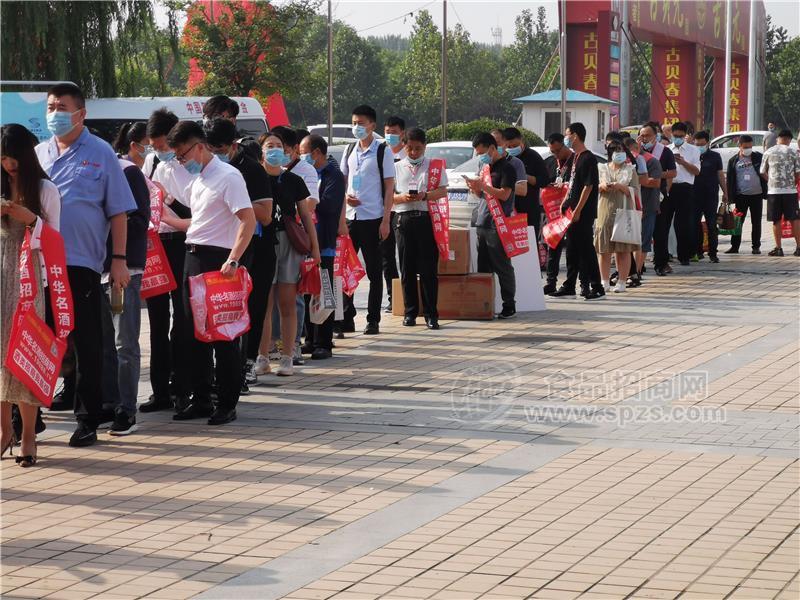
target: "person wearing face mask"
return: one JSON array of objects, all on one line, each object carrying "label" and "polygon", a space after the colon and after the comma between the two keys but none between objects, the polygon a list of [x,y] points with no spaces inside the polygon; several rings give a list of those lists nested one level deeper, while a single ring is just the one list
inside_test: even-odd
[{"label": "person wearing face mask", "polygon": [[[544,161],[547,172],[547,180],[552,185],[561,187],[568,185],[570,179],[574,152],[564,144],[564,135],[557,132],[549,135],[547,141],[550,152],[550,156]],[[557,280],[560,269],[561,254],[566,242],[563,238],[555,249],[547,247],[546,282],[544,289],[544,294],[553,296],[566,295],[575,296],[575,289],[557,289]],[[581,279],[581,286],[584,293],[588,292],[588,281]]]},{"label": "person wearing face mask", "polygon": [[518,180],[517,172],[500,153],[495,138],[488,132],[475,135],[472,145],[478,158],[479,168],[478,178],[467,178],[466,182],[470,191],[481,199],[475,210],[475,224],[477,229],[478,247],[478,273],[495,273],[499,279],[502,302],[502,311],[496,316],[501,319],[510,319],[516,314],[515,305],[516,281],[514,268],[503,246],[487,201],[487,196],[491,196],[499,202],[504,215],[508,217],[512,215],[514,208],[514,189]]},{"label": "person wearing face mask", "polygon": [[149,143],[149,139],[146,133],[147,126],[145,122],[139,122],[135,123],[127,123],[121,127],[112,145],[118,155],[135,164],[139,169],[143,169],[146,158],[151,154],[153,150]]},{"label": "person wearing face mask", "polygon": [[[753,138],[743,133],[738,140],[739,152],[730,159],[727,166],[727,197],[733,201],[738,212],[742,214],[743,223],[749,211],[751,219],[751,234],[752,254],[760,254],[761,228],[763,209],[763,200],[767,194],[767,188],[766,184],[759,175],[763,157],[761,153],[753,150]],[[731,247],[724,253],[729,254],[738,254],[741,242],[741,234],[731,236]]]},{"label": "person wearing face mask", "polygon": [[[244,178],[236,168],[223,162],[209,150],[203,127],[192,121],[184,121],[175,126],[168,135],[168,144],[176,154],[176,158],[188,172],[196,175],[189,188],[189,203],[192,209],[192,218],[181,223],[186,228],[186,251],[184,275],[182,281],[184,288],[184,311],[189,331],[194,331],[194,319],[189,302],[189,278],[208,272],[217,272],[226,277],[233,277],[255,231],[256,220]],[[236,409],[241,389],[241,356],[239,339],[206,343],[192,337],[190,347],[193,375],[191,383],[193,393],[190,399],[183,398],[176,402],[174,420],[181,420],[208,417],[208,425],[220,425],[236,420]],[[211,406],[212,372],[217,384],[217,404]]]},{"label": "person wearing face mask", "polygon": [[502,133],[505,143],[507,156],[519,159],[523,165],[526,178],[526,190],[523,196],[515,195],[515,207],[518,212],[528,214],[528,225],[534,227],[537,241],[539,240],[542,221],[542,211],[540,203],[540,189],[547,185],[549,181],[544,159],[538,153],[527,146],[520,130],[515,127],[507,127]]},{"label": "person wearing face mask", "polygon": [[[383,312],[392,313],[392,281],[399,277],[397,261],[395,226],[396,222],[396,215],[393,209],[390,216],[391,221],[390,234],[381,243],[384,281],[387,289],[388,303]],[[405,121],[399,116],[389,116],[384,125],[384,132],[386,143],[391,149],[396,163],[405,158]]]},{"label": "person wearing face mask", "polygon": [[259,338],[266,308],[266,301],[274,272],[275,251],[274,246],[275,238],[273,230],[266,231],[267,226],[271,223],[273,202],[270,180],[263,168],[252,156],[239,145],[235,126],[230,120],[218,117],[205,121],[204,130],[209,149],[221,162],[229,164],[238,170],[244,179],[257,223],[253,236],[240,261],[241,265],[246,267],[251,276],[253,287],[248,300],[248,307],[251,317],[251,329],[241,337],[241,343],[243,376],[240,395],[249,394],[249,385],[256,383],[257,377],[254,371],[255,357],[250,357],[251,337]]},{"label": "person wearing face mask", "polygon": [[784,129],[777,134],[777,144],[768,150],[764,155],[760,170],[761,177],[767,184],[767,219],[772,222],[773,235],[775,242],[775,248],[769,252],[769,256],[783,256],[781,224],[782,219],[791,222],[793,235],[797,244],[793,256],[800,256],[800,209],[798,205],[800,185],[800,157],[797,148],[791,148],[792,134],[790,130]]},{"label": "person wearing face mask", "polygon": [[518,198],[524,198],[527,193],[527,176],[525,171],[525,167],[521,160],[516,156],[509,155],[506,151],[507,140],[504,136],[502,131],[498,129],[493,129],[491,133],[497,144],[497,149],[500,156],[506,160],[512,167],[515,171],[517,178],[514,190],[515,200],[515,205]]},{"label": "person wearing face mask", "polygon": [[70,336],[77,360],[77,382],[75,411],[78,425],[69,442],[71,446],[89,446],[97,441],[96,429],[102,418],[102,346],[97,343],[102,334],[101,309],[101,275],[107,252],[106,245],[110,231],[112,242],[110,280],[116,288],[125,288],[131,280],[126,263],[127,213],[136,210],[136,204],[114,150],[104,141],[90,133],[84,125],[86,115],[85,100],[80,88],[69,82],[52,86],[47,93],[47,127],[54,137],[36,146],[36,152],[41,166],[58,188],[62,198],[60,227],[66,251],[66,261],[75,314],[75,328]]},{"label": "person wearing face mask", "polygon": [[[316,230],[320,248],[320,267],[326,271],[332,284],[337,235],[347,233],[342,211],[346,188],[344,177],[338,167],[327,157],[328,145],[324,138],[318,135],[308,135],[301,141],[300,151],[305,160],[314,167],[319,174],[319,202],[316,206]],[[309,331],[307,343],[312,360],[323,360],[332,357],[334,315],[332,312],[322,324],[312,324],[309,313],[307,320]]]},{"label": "person wearing face mask", "polygon": [[[354,248],[363,255],[369,288],[366,335],[374,335],[379,333],[380,312],[383,295],[383,256],[380,243],[389,237],[394,193],[395,166],[393,152],[386,144],[375,138],[374,131],[377,117],[374,108],[361,104],[352,110],[353,135],[360,141],[346,148],[341,169],[348,181],[346,220]],[[341,332],[355,331],[356,310],[351,297],[345,296],[344,320],[339,327]]]},{"label": "person wearing face mask", "polygon": [[695,177],[695,203],[696,211],[694,217],[695,229],[698,233],[696,254],[698,258],[703,258],[703,237],[701,219],[705,219],[708,235],[709,251],[709,260],[713,263],[718,263],[718,230],[717,226],[718,192],[722,191],[724,204],[728,205],[728,193],[721,156],[716,152],[708,148],[710,137],[708,131],[699,131],[694,135],[695,145],[701,153],[700,159],[701,163],[700,174]]},{"label": "person wearing face mask", "polygon": [[567,278],[554,296],[574,297],[576,284],[579,274],[582,284],[587,286],[585,300],[593,300],[605,297],[605,289],[601,283],[598,261],[593,241],[593,227],[597,212],[599,177],[597,160],[592,152],[585,147],[586,128],[582,123],[571,123],[564,133],[565,145],[573,149],[575,153],[569,184],[569,190],[561,208],[563,214],[568,208],[573,210],[572,222],[566,234],[566,248]]},{"label": "person wearing face mask", "polygon": [[[637,165],[637,173],[641,191],[642,207],[642,237],[641,250],[634,252],[635,265],[626,284],[632,287],[637,287],[641,284],[646,256],[652,249],[653,236],[660,200],[660,190],[662,169],[660,161],[650,153],[641,149],[640,145],[634,139],[630,138],[624,141],[626,148],[636,157]],[[645,165],[642,170],[642,161]]]},{"label": "person wearing face mask", "polygon": [[594,233],[594,245],[598,255],[601,283],[605,292],[610,290],[610,274],[612,253],[616,258],[616,264],[620,276],[613,292],[624,292],[626,288],[624,276],[630,271],[631,253],[640,250],[640,244],[634,244],[611,241],[617,211],[634,208],[635,204],[630,195],[630,188],[639,188],[639,181],[635,166],[636,160],[619,141],[614,140],[609,143],[606,149],[609,163],[598,165],[599,183],[599,194],[597,218],[597,226]]},{"label": "person wearing face mask", "polygon": [[665,264],[669,239],[669,229],[674,217],[675,225],[675,234],[678,240],[678,259],[682,265],[686,266],[694,253],[697,239],[697,233],[694,228],[694,177],[700,173],[700,152],[696,147],[686,143],[686,124],[678,122],[672,125],[672,143],[669,148],[674,156],[677,167],[677,171],[668,192],[667,202],[661,204],[661,211],[656,222],[655,240],[656,244],[656,274],[661,274],[661,268]]},{"label": "person wearing face mask", "polygon": [[774,146],[777,142],[777,129],[774,122],[769,122],[767,127],[768,133],[764,137],[763,146],[763,150],[765,151]]},{"label": "person wearing face mask", "polygon": [[[203,120],[204,124],[215,118],[222,118],[228,120],[236,125],[237,118],[239,113],[239,105],[237,101],[225,95],[218,95],[210,98],[203,104]],[[257,162],[261,162],[262,158],[262,152],[261,145],[251,136],[237,129],[238,148],[246,153]]]},{"label": "person wearing face mask", "polygon": [[[428,329],[439,329],[437,304],[438,300],[438,269],[439,253],[434,235],[428,202],[447,197],[447,175],[443,165],[425,158],[426,136],[422,129],[412,128],[407,132],[405,148],[406,157],[396,165],[396,188],[394,199],[397,216],[396,226],[400,261],[400,270],[404,301],[404,326],[414,326],[419,313],[417,279],[418,274],[422,298],[422,312]],[[430,183],[433,168],[440,170],[432,176],[439,176],[438,185],[432,189]]]}]

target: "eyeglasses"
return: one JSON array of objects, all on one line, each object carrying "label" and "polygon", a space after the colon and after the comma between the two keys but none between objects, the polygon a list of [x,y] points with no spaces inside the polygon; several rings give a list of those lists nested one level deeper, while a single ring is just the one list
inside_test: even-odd
[{"label": "eyeglasses", "polygon": [[186,157],[193,149],[198,143],[199,142],[196,142],[190,146],[185,152],[181,154],[176,156],[177,161],[181,164],[183,164],[187,161]]}]

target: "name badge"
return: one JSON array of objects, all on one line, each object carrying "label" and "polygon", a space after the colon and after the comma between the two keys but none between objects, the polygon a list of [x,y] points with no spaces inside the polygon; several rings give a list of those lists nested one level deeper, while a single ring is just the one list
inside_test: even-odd
[{"label": "name badge", "polygon": [[354,174],[352,178],[352,186],[353,190],[357,192],[361,189],[361,175],[359,174]]},{"label": "name badge", "polygon": [[744,181],[745,181],[749,182],[751,179],[751,175],[749,174],[744,174]]}]

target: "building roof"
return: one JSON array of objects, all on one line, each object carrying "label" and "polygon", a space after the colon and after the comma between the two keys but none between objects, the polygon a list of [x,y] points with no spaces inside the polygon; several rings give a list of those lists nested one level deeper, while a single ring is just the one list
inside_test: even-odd
[{"label": "building roof", "polygon": [[[516,98],[512,102],[521,103],[552,103],[561,101],[561,89],[555,89],[535,94]],[[588,103],[617,104],[617,102],[580,91],[567,89],[567,103]]]}]

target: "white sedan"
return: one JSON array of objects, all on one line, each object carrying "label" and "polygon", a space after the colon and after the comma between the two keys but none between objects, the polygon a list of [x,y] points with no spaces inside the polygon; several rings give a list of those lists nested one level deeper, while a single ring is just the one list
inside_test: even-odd
[{"label": "white sedan", "polygon": [[[765,130],[747,131],[731,132],[717,137],[711,140],[709,144],[709,148],[719,153],[722,158],[723,164],[727,169],[727,164],[731,157],[738,153],[739,149],[738,146],[740,135],[750,135],[753,139],[753,146],[754,150],[763,153],[764,138],[769,132]],[[793,140],[790,144],[790,147],[797,148],[797,141]]]}]

